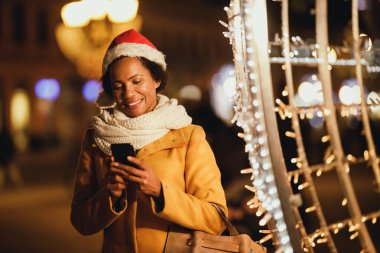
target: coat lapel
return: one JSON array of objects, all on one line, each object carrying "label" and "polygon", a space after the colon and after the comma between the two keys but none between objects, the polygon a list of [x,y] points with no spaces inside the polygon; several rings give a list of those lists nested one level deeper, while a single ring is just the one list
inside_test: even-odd
[{"label": "coat lapel", "polygon": [[186,139],[181,129],[177,129],[175,130],[171,130],[165,135],[159,139],[147,145],[138,151],[137,155],[136,157],[140,159],[144,158],[144,157],[152,154],[162,150],[180,147],[185,145],[186,143]]}]

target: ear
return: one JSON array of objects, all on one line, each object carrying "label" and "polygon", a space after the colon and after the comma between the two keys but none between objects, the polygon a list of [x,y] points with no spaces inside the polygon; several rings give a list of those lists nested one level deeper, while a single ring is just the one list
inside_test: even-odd
[{"label": "ear", "polygon": [[156,89],[160,86],[161,82],[162,81],[156,81],[155,83],[155,87]]}]

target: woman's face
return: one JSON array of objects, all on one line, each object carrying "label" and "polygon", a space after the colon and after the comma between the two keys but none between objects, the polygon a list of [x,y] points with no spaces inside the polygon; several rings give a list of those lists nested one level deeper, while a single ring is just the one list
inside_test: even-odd
[{"label": "woman's face", "polygon": [[153,79],[148,69],[142,64],[138,58],[128,57],[124,57],[111,65],[110,74],[110,81],[112,89],[113,97],[119,108],[129,117],[133,118],[144,114],[153,110],[157,103],[156,90],[159,86],[160,82]]}]

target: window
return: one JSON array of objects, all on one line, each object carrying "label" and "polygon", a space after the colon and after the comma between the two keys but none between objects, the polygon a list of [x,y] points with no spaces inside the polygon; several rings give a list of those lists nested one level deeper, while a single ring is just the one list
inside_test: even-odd
[{"label": "window", "polygon": [[48,42],[48,19],[47,10],[44,8],[42,8],[38,10],[36,15],[36,19],[37,43],[40,46],[46,46]]},{"label": "window", "polygon": [[12,6],[11,12],[12,32],[12,38],[14,42],[18,44],[22,44],[25,42],[26,38],[26,14],[25,7],[21,4],[23,3],[17,3]]}]

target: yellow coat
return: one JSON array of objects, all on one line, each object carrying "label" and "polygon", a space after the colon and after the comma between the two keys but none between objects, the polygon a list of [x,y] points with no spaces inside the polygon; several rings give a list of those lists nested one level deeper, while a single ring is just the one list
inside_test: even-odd
[{"label": "yellow coat", "polygon": [[227,214],[225,195],[221,183],[220,172],[218,168],[212,151],[205,138],[205,133],[200,126],[190,125],[181,129],[169,131],[166,135],[139,150],[136,156],[150,166],[162,183],[164,202],[164,209],[157,213],[154,200],[141,192],[132,184],[128,185],[125,204],[120,212],[115,212],[112,208],[109,191],[105,188],[105,177],[106,171],[105,160],[106,156],[96,145],[93,139],[92,130],[87,131],[83,144],[76,175],[76,181],[71,210],[71,221],[73,225],[81,234],[86,235],[104,231],[103,253],[124,253],[128,252],[149,253],[162,253],[165,243],[168,226],[175,223],[187,228],[218,234],[224,230],[224,224],[215,209],[209,202],[218,203]]}]

